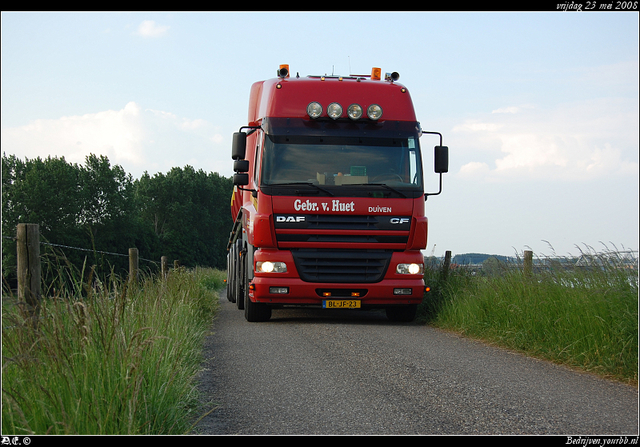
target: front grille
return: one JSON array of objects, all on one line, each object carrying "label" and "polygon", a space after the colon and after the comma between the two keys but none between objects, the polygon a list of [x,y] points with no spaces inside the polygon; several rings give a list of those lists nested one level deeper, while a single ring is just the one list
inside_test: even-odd
[{"label": "front grille", "polygon": [[323,244],[333,244],[334,249],[337,244],[343,244],[342,248],[347,249],[346,244],[353,244],[362,249],[401,250],[405,248],[410,234],[411,218],[407,216],[351,215],[276,215],[275,223],[276,237],[280,248],[306,248],[319,247]]},{"label": "front grille", "polygon": [[373,230],[377,228],[378,220],[376,216],[362,216],[340,215],[313,215],[307,217],[308,229],[324,229]]},{"label": "front grille", "polygon": [[304,242],[327,243],[337,242],[338,243],[352,243],[356,244],[361,243],[367,243],[374,244],[378,243],[397,244],[406,244],[407,240],[406,236],[365,235],[359,234],[357,235],[353,234],[349,235],[331,234],[282,234],[278,236],[278,242]]},{"label": "front grille", "polygon": [[298,249],[292,251],[295,264],[301,279],[307,282],[332,283],[373,283],[381,281],[385,274],[391,258],[392,252],[379,250],[344,250]]}]

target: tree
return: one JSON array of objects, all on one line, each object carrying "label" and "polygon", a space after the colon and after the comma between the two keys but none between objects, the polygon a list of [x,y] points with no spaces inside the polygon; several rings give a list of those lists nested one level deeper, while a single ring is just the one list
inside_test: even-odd
[{"label": "tree", "polygon": [[[226,244],[231,222],[228,211],[233,179],[189,167],[172,169],[166,174],[159,173],[151,177],[147,172],[136,182],[118,165],[111,165],[106,156],[88,155],[83,165],[68,163],[62,156],[21,160],[12,155],[2,155],[2,234],[10,239],[14,235],[18,223],[39,223],[43,241],[85,250],[64,249],[64,254],[69,261],[80,268],[86,260],[89,266],[96,265],[105,273],[114,267],[119,273],[128,269],[126,256],[113,256],[104,252],[126,255],[131,247],[138,248],[141,258],[160,260],[163,255],[180,260],[184,266],[208,266],[226,269]],[[15,242],[5,238],[3,242],[3,275],[15,275]]]},{"label": "tree", "polygon": [[141,216],[148,224],[153,226],[155,233],[158,237],[164,254],[174,259],[179,259],[182,264],[188,266],[202,265],[226,269],[226,243],[231,222],[226,211],[233,186],[231,178],[220,177],[216,172],[208,174],[201,170],[196,171],[191,165],[184,168],[173,168],[166,174],[158,173],[151,177],[147,172],[136,183],[136,196],[139,203]]},{"label": "tree", "polygon": [[[41,235],[44,241],[55,241],[59,244],[72,245],[80,243],[80,233],[76,225],[76,217],[81,212],[82,202],[79,198],[81,191],[78,165],[67,163],[65,159],[48,157],[45,161],[40,158],[19,160],[14,156],[7,156],[3,154],[2,227],[3,236],[15,236],[17,223],[39,223]],[[8,274],[15,271],[15,243],[3,243],[3,273]]]}]

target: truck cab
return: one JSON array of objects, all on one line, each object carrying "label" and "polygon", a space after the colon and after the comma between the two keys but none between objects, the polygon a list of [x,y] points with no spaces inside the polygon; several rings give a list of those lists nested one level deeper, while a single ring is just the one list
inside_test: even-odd
[{"label": "truck cab", "polygon": [[389,74],[382,81],[379,69],[374,68],[371,75],[291,77],[287,66],[280,66],[276,78],[254,83],[251,89],[248,122],[233,137],[232,157],[235,171],[231,210],[234,221],[228,244],[228,298],[244,311],[247,321],[264,321],[270,319],[272,307],[311,306],[326,308],[383,308],[392,321],[412,321],[424,294],[424,262],[421,250],[426,248],[427,236],[423,167],[420,137],[426,133],[440,135],[440,143],[434,150],[435,171],[441,175],[448,170],[448,148],[442,145],[442,136],[436,132],[424,132],[416,118],[409,90],[398,82],[398,73]]}]

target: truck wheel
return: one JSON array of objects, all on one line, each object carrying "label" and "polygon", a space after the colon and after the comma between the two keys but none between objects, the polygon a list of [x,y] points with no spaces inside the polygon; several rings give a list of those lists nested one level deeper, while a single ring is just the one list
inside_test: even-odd
[{"label": "truck wheel", "polygon": [[248,284],[245,288],[244,299],[244,309],[245,319],[250,322],[261,322],[269,320],[271,316],[271,308],[263,303],[255,303],[250,300],[248,290]]},{"label": "truck wheel", "polygon": [[234,246],[231,246],[228,257],[227,268],[227,298],[229,302],[234,303],[236,299],[234,292],[234,286],[233,275],[234,277],[233,261],[235,254],[234,250]]},{"label": "truck wheel", "polygon": [[417,307],[416,303],[411,305],[394,307],[390,307],[386,308],[386,313],[387,317],[390,321],[401,322],[410,322],[414,320],[416,316],[417,311]]},{"label": "truck wheel", "polygon": [[244,294],[244,290],[242,284],[241,286],[242,277],[236,277],[236,303],[237,307],[240,311],[244,309],[244,300],[243,298]]},{"label": "truck wheel", "polygon": [[244,307],[244,292],[245,270],[243,266],[242,262],[244,262],[244,257],[240,258],[241,245],[241,241],[237,241],[235,248],[235,268],[234,281],[235,301],[238,309],[243,311]]}]

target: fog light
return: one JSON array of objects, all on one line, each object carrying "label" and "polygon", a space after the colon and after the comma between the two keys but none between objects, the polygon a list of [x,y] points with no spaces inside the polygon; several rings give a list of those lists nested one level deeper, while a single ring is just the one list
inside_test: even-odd
[{"label": "fog light", "polygon": [[422,264],[412,263],[410,264],[398,264],[397,267],[396,272],[399,274],[423,274],[424,270],[424,265]]},{"label": "fog light", "polygon": [[353,104],[348,107],[347,114],[351,119],[355,120],[359,119],[362,115],[363,114],[363,110],[361,106],[357,104]]},{"label": "fog light", "polygon": [[311,102],[307,107],[307,112],[310,117],[314,119],[315,119],[321,116],[322,112],[322,105],[317,102]]},{"label": "fog light", "polygon": [[379,105],[375,104],[373,104],[368,107],[367,111],[367,115],[370,119],[374,120],[378,120],[381,117],[382,113],[382,109]]},{"label": "fog light", "polygon": [[395,296],[396,295],[411,295],[412,293],[412,289],[410,288],[395,288],[393,292]]},{"label": "fog light", "polygon": [[341,105],[337,103],[332,103],[328,106],[327,111],[327,113],[329,117],[335,120],[339,118],[342,114],[343,109]]},{"label": "fog light", "polygon": [[287,294],[290,292],[289,291],[288,287],[270,287],[269,289],[269,293],[272,294]]},{"label": "fog light", "polygon": [[261,261],[256,263],[256,272],[267,273],[283,273],[287,271],[286,263],[282,262]]}]

